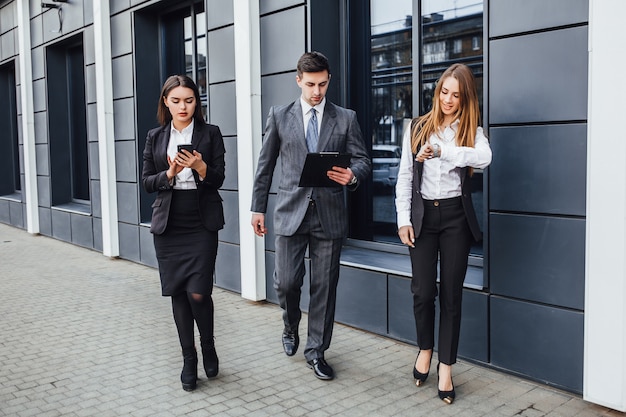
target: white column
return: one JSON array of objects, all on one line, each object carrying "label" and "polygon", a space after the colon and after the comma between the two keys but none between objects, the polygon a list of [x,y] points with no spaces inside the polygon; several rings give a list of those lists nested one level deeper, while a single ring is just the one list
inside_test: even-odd
[{"label": "white column", "polygon": [[264,240],[256,237],[250,225],[251,211],[251,198],[258,157],[262,143],[261,86],[259,0],[234,0],[234,23],[237,129],[237,146],[240,238],[241,296],[256,301],[266,299],[265,278],[265,249]]},{"label": "white column", "polygon": [[620,48],[616,48],[626,37],[626,27],[623,23],[623,18],[626,14],[626,3],[622,0],[589,0],[589,82],[587,159],[586,268],[584,372],[583,391],[585,400],[626,412],[626,139],[623,133],[623,109],[620,103],[626,95],[626,86],[619,71],[626,65],[626,58]]},{"label": "white column", "polygon": [[24,187],[24,194],[26,205],[26,226],[29,233],[36,234],[40,232],[38,205],[38,198],[34,120],[33,87],[30,22],[29,0],[18,0],[16,4],[17,8],[17,18],[19,65],[19,72],[21,96],[22,130],[25,180]]},{"label": "white column", "polygon": [[113,110],[112,56],[111,47],[110,10],[109,0],[93,1],[94,36],[96,89],[99,155],[101,198],[103,255],[111,257],[119,257],[119,241],[116,181],[114,123]]}]

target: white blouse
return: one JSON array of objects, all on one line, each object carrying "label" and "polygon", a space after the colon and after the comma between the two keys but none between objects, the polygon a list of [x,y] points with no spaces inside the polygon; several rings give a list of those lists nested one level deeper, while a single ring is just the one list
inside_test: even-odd
[{"label": "white blouse", "polygon": [[[422,197],[427,200],[442,199],[456,197],[461,195],[461,188],[460,167],[486,168],[490,163],[492,158],[492,153],[488,141],[483,132],[482,127],[478,127],[476,134],[474,147],[461,147],[456,145],[455,136],[459,124],[458,120],[436,134],[431,135],[428,142],[440,145],[441,153],[440,158],[432,158],[424,161],[420,191]],[[396,200],[397,222],[398,228],[410,225],[413,173],[413,156],[411,148],[411,131],[410,124],[405,131],[403,138],[402,152],[396,187]]]},{"label": "white blouse", "polygon": [[[178,131],[171,122],[170,137],[167,149],[167,154],[172,160],[176,157],[177,151],[177,146],[183,144],[191,144],[194,126],[194,120],[192,119],[191,123],[181,131]],[[177,174],[173,188],[178,190],[191,189],[197,189],[191,168],[185,168]]]}]

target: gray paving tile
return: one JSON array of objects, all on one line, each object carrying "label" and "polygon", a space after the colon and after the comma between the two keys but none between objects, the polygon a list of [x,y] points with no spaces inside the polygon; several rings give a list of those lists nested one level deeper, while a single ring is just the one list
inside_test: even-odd
[{"label": "gray paving tile", "polygon": [[337,379],[329,382],[316,380],[301,354],[289,358],[283,354],[280,339],[282,329],[279,307],[269,303],[253,303],[225,290],[216,289],[214,295],[216,310],[216,346],[220,360],[220,376],[209,381],[201,375],[197,390],[189,394],[181,389],[179,378],[182,359],[172,318],[170,300],[161,296],[157,271],[153,268],[122,260],[109,259],[96,252],[42,236],[33,236],[20,229],[0,224],[0,327],[0,416],[132,416],[260,416],[494,416],[626,416],[620,413],[583,401],[580,397],[462,361],[454,367],[458,398],[452,406],[446,406],[437,397],[436,376],[431,376],[423,388],[416,388],[410,374],[416,347],[337,324],[327,359],[335,368]]}]

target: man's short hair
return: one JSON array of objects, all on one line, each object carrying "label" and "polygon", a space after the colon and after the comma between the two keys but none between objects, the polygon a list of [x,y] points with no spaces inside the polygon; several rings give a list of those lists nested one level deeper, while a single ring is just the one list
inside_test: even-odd
[{"label": "man's short hair", "polygon": [[313,51],[312,52],[308,52],[302,55],[298,61],[297,66],[297,74],[301,79],[303,72],[310,72],[312,73],[321,72],[325,70],[330,74],[330,68],[328,60],[325,55],[319,52]]}]

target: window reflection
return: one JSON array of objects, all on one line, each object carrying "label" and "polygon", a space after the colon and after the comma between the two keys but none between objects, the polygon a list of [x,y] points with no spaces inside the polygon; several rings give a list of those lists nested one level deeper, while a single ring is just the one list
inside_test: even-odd
[{"label": "window reflection", "polygon": [[[414,39],[413,30],[413,0],[370,0],[371,18],[370,36],[371,40],[370,63],[371,67],[370,98],[371,109],[370,126],[372,146],[371,154],[373,165],[372,177],[373,193],[372,211],[373,215],[372,240],[399,243],[396,232],[396,219],[394,199],[394,188],[396,183],[403,132],[413,116],[426,113],[431,107],[436,80],[447,67],[455,62],[462,62],[472,69],[476,78],[481,110],[483,95],[483,2],[476,0],[421,0],[420,29],[417,39],[420,43],[419,78],[421,85],[416,91],[420,91],[419,108],[414,111],[412,94],[414,84],[419,85],[413,73],[412,47]],[[476,170],[472,179],[474,192],[473,197],[479,221],[482,222],[483,204],[482,191],[483,187],[482,170]],[[482,254],[482,243],[471,250],[475,254]]]}]

